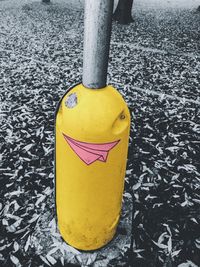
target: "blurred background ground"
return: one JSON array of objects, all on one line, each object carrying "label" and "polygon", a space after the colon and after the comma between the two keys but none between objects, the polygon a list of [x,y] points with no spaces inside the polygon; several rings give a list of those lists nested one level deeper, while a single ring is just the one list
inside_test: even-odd
[{"label": "blurred background ground", "polygon": [[[200,182],[200,126],[199,111],[200,99],[199,70],[200,60],[199,37],[200,13],[196,11],[200,1],[181,1],[135,0],[133,8],[134,23],[126,26],[113,22],[109,71],[109,81],[122,93],[130,108],[132,116],[131,131],[122,216],[115,239],[103,249],[90,253],[82,253],[65,244],[61,238],[55,222],[53,161],[54,145],[54,111],[59,100],[67,88],[81,81],[83,40],[83,10],[81,1],[52,0],[51,4],[45,5],[38,1],[18,1],[0,0],[0,9],[0,156],[0,265],[8,267],[17,266],[66,266],[70,263],[76,266],[149,266],[169,266],[190,267],[200,266],[200,200],[199,196]],[[134,218],[133,225],[131,220],[132,212]],[[131,234],[133,238],[131,247]]]}]

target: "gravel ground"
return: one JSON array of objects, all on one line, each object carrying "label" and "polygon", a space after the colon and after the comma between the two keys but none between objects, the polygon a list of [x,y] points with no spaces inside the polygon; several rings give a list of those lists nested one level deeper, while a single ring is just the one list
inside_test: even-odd
[{"label": "gravel ground", "polygon": [[6,267],[19,266],[87,266],[102,267],[106,266],[191,267],[200,266],[200,162],[200,98],[199,73],[200,58],[199,47],[199,32],[200,13],[196,12],[193,0],[190,7],[184,5],[180,7],[167,6],[161,8],[152,0],[152,4],[146,5],[146,0],[136,1],[133,14],[135,21],[131,25],[123,26],[113,22],[109,71],[109,80],[121,93],[128,103],[132,116],[131,131],[122,216],[115,239],[104,248],[95,252],[83,253],[67,245],[61,238],[55,221],[53,159],[54,147],[54,111],[59,100],[67,88],[81,80],[82,66],[83,28],[83,11],[73,8],[64,1],[56,1],[49,5],[28,1],[0,1],[0,147],[0,219],[0,265]]}]

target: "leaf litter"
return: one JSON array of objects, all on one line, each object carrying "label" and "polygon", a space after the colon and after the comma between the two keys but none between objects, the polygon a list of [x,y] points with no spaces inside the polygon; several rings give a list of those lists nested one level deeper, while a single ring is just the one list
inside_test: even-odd
[{"label": "leaf litter", "polygon": [[[65,4],[56,3],[48,6],[38,3],[18,4],[8,8],[6,1],[2,2],[0,23],[7,34],[0,35],[1,46],[0,79],[1,100],[0,121],[1,125],[0,134],[1,143],[0,148],[1,191],[0,216],[0,262],[1,266],[63,266],[68,263],[80,266],[93,266],[97,267],[112,266],[164,266],[193,267],[200,266],[200,238],[199,234],[200,214],[200,200],[199,196],[200,180],[200,150],[199,121],[200,113],[199,106],[186,102],[187,98],[200,98],[198,74],[199,58],[170,53],[160,54],[152,50],[144,49],[135,50],[128,46],[121,49],[120,42],[137,42],[141,47],[148,46],[165,49],[174,49],[178,52],[196,53],[197,41],[195,34],[199,20],[199,16],[190,10],[166,11],[155,11],[150,9],[146,12],[136,7],[135,14],[135,23],[124,28],[114,23],[113,28],[113,41],[110,59],[109,78],[122,94],[130,107],[132,115],[130,143],[122,215],[116,238],[106,247],[97,252],[89,253],[80,252],[63,242],[57,228],[55,216],[53,169],[54,133],[54,112],[59,99],[68,87],[80,80],[82,59],[81,58],[82,41],[78,38],[70,39],[70,31],[80,36],[83,31],[83,12],[69,10]],[[165,93],[183,97],[181,101],[177,99],[166,99]],[[160,95],[147,95],[146,89],[156,90]],[[174,21],[178,21],[181,30],[177,29]],[[133,89],[137,87],[144,88],[144,91]],[[170,39],[166,44],[166,33]],[[130,221],[133,212],[134,222]]]}]

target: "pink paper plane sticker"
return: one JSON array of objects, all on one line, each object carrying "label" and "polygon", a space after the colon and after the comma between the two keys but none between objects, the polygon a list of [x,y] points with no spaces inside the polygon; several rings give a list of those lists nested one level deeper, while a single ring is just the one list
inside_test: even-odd
[{"label": "pink paper plane sticker", "polygon": [[63,133],[63,135],[68,144],[71,148],[78,156],[80,159],[88,165],[89,165],[98,160],[104,162],[106,162],[108,155],[109,151],[113,148],[118,144],[120,140],[114,141],[114,142],[98,144],[94,143],[88,143],[75,140],[68,136]]}]

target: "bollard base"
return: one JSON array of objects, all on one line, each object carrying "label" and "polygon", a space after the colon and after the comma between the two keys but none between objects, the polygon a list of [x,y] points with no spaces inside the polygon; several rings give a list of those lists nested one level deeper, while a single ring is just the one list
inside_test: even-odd
[{"label": "bollard base", "polygon": [[99,249],[103,247],[109,243],[113,238],[116,232],[117,227],[118,223],[118,219],[114,226],[112,226],[113,228],[109,230],[107,229],[101,233],[98,234],[98,238],[97,236],[93,236],[93,233],[77,232],[75,233],[69,232],[69,227],[67,227],[63,224],[58,223],[58,227],[61,235],[65,242],[71,246],[79,250],[86,251],[91,251]]}]

